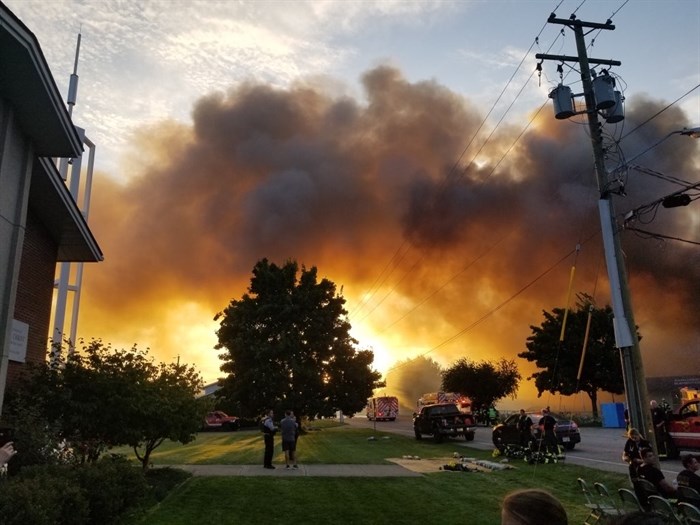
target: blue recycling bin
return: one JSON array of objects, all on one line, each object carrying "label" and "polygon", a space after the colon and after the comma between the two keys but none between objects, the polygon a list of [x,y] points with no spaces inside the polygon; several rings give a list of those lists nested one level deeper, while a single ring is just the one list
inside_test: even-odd
[{"label": "blue recycling bin", "polygon": [[601,403],[602,425],[605,428],[625,428],[624,413],[624,403]]}]

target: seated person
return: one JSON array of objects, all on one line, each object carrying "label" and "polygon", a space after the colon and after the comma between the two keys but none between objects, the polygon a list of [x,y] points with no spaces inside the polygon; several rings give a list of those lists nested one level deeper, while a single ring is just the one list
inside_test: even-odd
[{"label": "seated person", "polygon": [[697,456],[690,454],[688,454],[683,456],[682,460],[683,470],[678,474],[677,479],[678,486],[682,486],[689,487],[699,492],[700,492],[700,462]]},{"label": "seated person", "polygon": [[655,454],[651,448],[644,448],[641,452],[643,463],[637,470],[638,477],[646,480],[652,483],[660,494],[665,497],[675,497],[676,490],[664,477],[663,473],[655,466]]}]

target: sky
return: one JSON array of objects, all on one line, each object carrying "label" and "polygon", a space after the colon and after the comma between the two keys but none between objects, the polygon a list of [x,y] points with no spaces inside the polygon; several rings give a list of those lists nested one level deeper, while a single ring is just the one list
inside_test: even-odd
[{"label": "sky", "polygon": [[[208,383],[220,376],[214,315],[247,291],[254,263],[265,257],[279,265],[292,258],[336,283],[346,300],[353,335],[361,347],[375,350],[375,366],[384,373],[408,359],[423,357],[446,367],[462,356],[475,360],[516,359],[527,377],[534,369],[516,356],[544,312],[565,304],[572,265],[576,268],[572,291],[592,295],[600,307],[610,302],[601,243],[591,145],[583,115],[557,121],[547,94],[560,82],[581,93],[580,75],[571,63],[559,75],[556,62],[546,61],[537,75],[535,53],[576,55],[572,30],[546,23],[550,14],[603,23],[610,17],[616,29],[587,33],[589,57],[623,62],[610,70],[625,101],[625,121],[604,127],[609,167],[629,158],[642,168],[621,173],[624,193],[613,200],[620,215],[699,181],[700,142],[671,132],[700,124],[700,1],[464,1],[458,2],[358,1],[272,2],[3,0],[38,39],[62,95],[74,66],[76,35],[81,32],[78,99],[72,118],[98,146],[89,222],[106,260],[85,267],[78,334],[117,345],[148,347],[159,360],[194,363]],[[700,203],[648,211],[633,226],[665,238],[628,230],[620,234],[647,376],[696,374],[700,345]],[[519,397],[534,398],[531,382],[523,380]]]}]

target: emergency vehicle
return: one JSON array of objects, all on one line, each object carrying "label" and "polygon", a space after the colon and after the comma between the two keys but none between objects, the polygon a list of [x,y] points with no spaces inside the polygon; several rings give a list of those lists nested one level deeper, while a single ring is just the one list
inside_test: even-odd
[{"label": "emergency vehicle", "polygon": [[395,421],[399,412],[399,405],[398,398],[393,396],[382,396],[368,399],[366,410],[366,416],[368,420],[384,420]]},{"label": "emergency vehicle", "polygon": [[474,425],[474,418],[472,412],[472,403],[470,398],[458,393],[446,392],[440,391],[436,392],[423,394],[417,401],[417,410],[419,413],[422,407],[435,404],[450,403],[454,403],[461,413],[469,416],[468,420],[466,420],[467,424]]},{"label": "emergency vehicle", "polygon": [[668,448],[668,457],[672,459],[678,458],[682,450],[698,452],[700,449],[700,397],[696,389],[686,388],[681,388],[681,405],[678,410],[668,415],[666,423],[666,428],[669,439]]}]

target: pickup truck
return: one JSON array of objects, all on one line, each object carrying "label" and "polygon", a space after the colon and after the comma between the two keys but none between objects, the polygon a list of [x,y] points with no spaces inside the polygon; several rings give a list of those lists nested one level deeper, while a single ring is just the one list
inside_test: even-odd
[{"label": "pickup truck", "polygon": [[463,414],[454,403],[443,403],[423,406],[418,414],[414,414],[413,421],[414,432],[417,440],[421,440],[423,435],[432,435],[434,441],[438,443],[442,442],[445,437],[454,437],[463,436],[468,441],[472,441],[475,435],[475,431],[472,427],[473,421],[470,416]]}]

